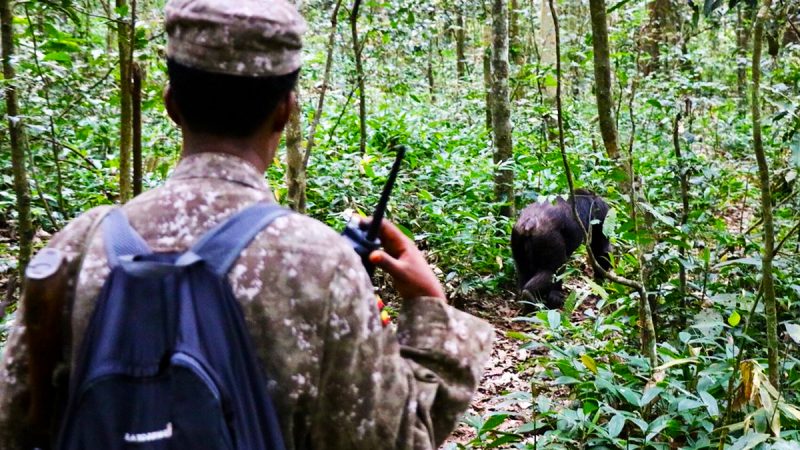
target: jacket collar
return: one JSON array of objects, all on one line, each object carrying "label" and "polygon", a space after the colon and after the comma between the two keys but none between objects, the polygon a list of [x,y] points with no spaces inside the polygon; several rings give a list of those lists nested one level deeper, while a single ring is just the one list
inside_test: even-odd
[{"label": "jacket collar", "polygon": [[169,178],[168,183],[190,179],[217,179],[240,184],[261,191],[270,192],[269,186],[265,179],[264,174],[259,172],[255,167],[245,160],[234,155],[224,153],[204,152],[186,156],[181,159]]}]

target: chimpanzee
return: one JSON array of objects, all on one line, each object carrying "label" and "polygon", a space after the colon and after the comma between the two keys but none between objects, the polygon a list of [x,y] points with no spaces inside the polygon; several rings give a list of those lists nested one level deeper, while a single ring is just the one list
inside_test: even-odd
[{"label": "chimpanzee", "polygon": [[[558,197],[556,203],[533,203],[525,208],[514,226],[511,238],[512,252],[517,269],[519,288],[524,298],[529,297],[542,302],[549,308],[561,308],[564,302],[560,281],[554,282],[553,277],[561,272],[566,261],[585,239],[584,231],[574,218],[571,202]],[[602,229],[609,207],[602,198],[587,190],[577,189],[575,193],[578,214],[586,230],[591,226],[591,238],[590,247],[600,266],[607,270],[611,269],[609,257],[610,244]],[[593,219],[598,222],[590,226]]]}]

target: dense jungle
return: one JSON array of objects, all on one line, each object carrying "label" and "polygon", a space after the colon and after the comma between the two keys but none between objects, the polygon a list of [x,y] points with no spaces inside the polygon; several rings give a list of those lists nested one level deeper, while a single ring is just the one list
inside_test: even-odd
[{"label": "dense jungle", "polygon": [[[789,0],[295,0],[308,23],[297,103],[279,153],[267,175],[278,201],[341,230],[353,214],[369,215],[377,202],[399,144],[408,148],[386,215],[422,248],[454,305],[491,322],[498,330],[494,351],[472,405],[443,449],[800,449],[800,138],[800,1]],[[162,97],[166,81],[164,0],[1,0],[4,118],[0,131],[0,343],[14,324],[25,264],[70,220],[95,205],[122,203],[165,180],[180,155],[180,132],[167,116]],[[591,245],[581,246],[554,275],[562,285],[560,307],[549,309],[519,288],[510,241],[514,224],[528,204],[549,205],[579,189],[589,190],[608,203],[608,215],[583,231],[607,236],[611,247],[606,272]],[[376,281],[391,310],[398,308],[387,278]]]}]

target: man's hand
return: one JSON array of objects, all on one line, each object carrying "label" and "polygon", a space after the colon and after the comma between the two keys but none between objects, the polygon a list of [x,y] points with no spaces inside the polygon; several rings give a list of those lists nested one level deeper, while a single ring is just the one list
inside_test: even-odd
[{"label": "man's hand", "polygon": [[383,219],[379,235],[384,250],[378,250],[371,253],[369,257],[371,262],[391,275],[398,293],[406,300],[418,297],[425,296],[446,299],[445,292],[438,279],[428,265],[424,257],[413,241],[404,234],[390,221]]}]

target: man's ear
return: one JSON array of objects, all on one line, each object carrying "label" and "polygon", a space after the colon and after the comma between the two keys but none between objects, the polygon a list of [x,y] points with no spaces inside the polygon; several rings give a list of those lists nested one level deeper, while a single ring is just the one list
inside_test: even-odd
[{"label": "man's ear", "polygon": [[163,95],[163,100],[168,114],[175,124],[182,127],[182,117],[178,106],[172,93],[171,86],[168,84],[164,90]]},{"label": "man's ear", "polygon": [[289,120],[291,114],[297,106],[296,92],[292,91],[280,102],[279,102],[273,114],[273,119],[272,126],[274,132],[282,132]]}]

